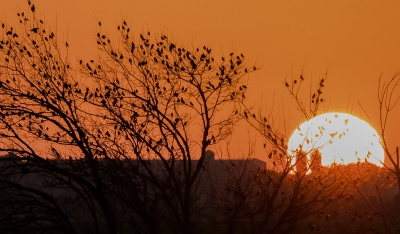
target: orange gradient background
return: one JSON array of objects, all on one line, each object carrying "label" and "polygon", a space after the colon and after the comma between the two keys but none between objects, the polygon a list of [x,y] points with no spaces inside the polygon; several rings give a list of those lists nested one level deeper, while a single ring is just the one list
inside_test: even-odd
[{"label": "orange gradient background", "polygon": [[[328,78],[324,92],[325,105],[323,105],[320,113],[331,111],[346,112],[359,117],[368,122],[379,132],[378,79],[382,72],[383,79],[387,80],[400,70],[400,1],[315,1],[260,1],[256,0],[244,1],[221,0],[217,1],[206,0],[200,1],[184,0],[154,1],[121,0],[117,1],[95,0],[75,0],[65,1],[35,0],[38,17],[45,20],[47,24],[55,29],[60,44],[67,40],[70,46],[68,57],[72,60],[95,58],[97,54],[95,36],[98,29],[97,21],[102,21],[104,31],[112,37],[117,35],[116,26],[125,18],[136,34],[149,31],[158,35],[163,33],[185,46],[199,47],[205,45],[213,49],[217,54],[228,53],[232,51],[245,54],[249,66],[255,63],[262,69],[249,75],[249,83],[248,104],[262,104],[264,109],[273,109],[274,116],[286,119],[277,119],[278,127],[289,137],[296,127],[305,120],[290,97],[284,85],[284,80],[299,76],[304,65],[304,76],[309,83],[312,78],[315,85],[328,71]],[[238,154],[246,152],[250,141],[256,143],[255,157],[265,160],[266,154],[262,148],[263,140],[254,133],[243,121],[238,128],[232,142],[232,150]],[[27,2],[23,0],[7,1],[1,0],[0,20],[18,26],[16,12],[29,10]],[[390,116],[386,138],[393,152],[400,143],[400,104]],[[308,94],[308,86],[304,86],[305,98]]]}]

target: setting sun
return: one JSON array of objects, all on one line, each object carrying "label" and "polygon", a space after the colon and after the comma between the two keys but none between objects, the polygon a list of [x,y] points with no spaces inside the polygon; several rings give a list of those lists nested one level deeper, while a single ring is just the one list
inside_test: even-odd
[{"label": "setting sun", "polygon": [[384,152],[380,142],[380,138],[376,130],[363,120],[359,118],[346,113],[326,113],[315,117],[306,122],[302,123],[293,133],[290,138],[288,145],[288,153],[294,156],[300,149],[308,154],[317,149],[322,154],[322,165],[327,166],[335,162],[339,164],[343,164],[354,163],[359,161],[372,163],[381,166],[384,159]]},{"label": "setting sun", "polygon": [[23,1],[1,1],[0,17],[0,233],[174,233],[178,234],[219,233],[396,233],[400,230],[400,147],[399,143],[400,89],[400,1],[152,1],[108,1],[102,0],[68,1],[27,0]]}]

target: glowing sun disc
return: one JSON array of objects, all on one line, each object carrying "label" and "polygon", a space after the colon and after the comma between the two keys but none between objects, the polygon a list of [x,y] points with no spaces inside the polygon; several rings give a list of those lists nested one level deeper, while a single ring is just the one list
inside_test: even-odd
[{"label": "glowing sun disc", "polygon": [[301,124],[293,133],[288,142],[288,151],[289,155],[295,156],[300,146],[304,152],[309,153],[316,149],[322,154],[322,166],[328,166],[335,162],[339,164],[346,164],[366,161],[381,166],[384,159],[384,152],[380,142],[380,138],[376,130],[363,120],[347,113],[327,113],[317,116]]}]

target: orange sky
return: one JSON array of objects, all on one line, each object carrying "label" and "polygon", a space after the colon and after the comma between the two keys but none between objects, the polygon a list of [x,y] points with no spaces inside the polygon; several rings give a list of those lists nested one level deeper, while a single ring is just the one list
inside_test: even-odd
[{"label": "orange sky", "polygon": [[[369,122],[379,131],[377,92],[378,77],[382,72],[384,78],[388,79],[395,73],[400,71],[400,1],[350,1],[338,0],[329,2],[312,0],[306,1],[241,1],[225,0],[213,1],[209,0],[197,1],[190,0],[148,1],[126,0],[113,1],[99,0],[73,0],[65,1],[35,0],[37,12],[52,28],[57,26],[58,38],[62,41],[69,40],[71,60],[79,57],[90,58],[95,56],[97,21],[101,20],[105,29],[112,35],[116,33],[115,27],[125,18],[137,33],[148,30],[158,34],[162,32],[187,46],[201,46],[206,45],[217,52],[229,53],[231,50],[245,54],[248,64],[255,62],[263,69],[250,75],[249,90],[249,103],[262,103],[269,108],[274,104],[275,111],[281,116],[284,109],[287,121],[286,130],[289,135],[304,119],[292,102],[283,84],[285,77],[290,78],[292,73],[297,78],[305,61],[304,75],[307,80],[313,77],[315,81],[323,77],[327,69],[329,79],[326,84],[325,99],[330,99],[330,105],[325,106],[324,111],[344,111],[360,117]],[[16,24],[16,12],[29,9],[25,0],[7,1],[3,0],[0,9],[0,20]],[[387,139],[392,148],[400,144],[400,122],[400,106],[392,113]],[[249,141],[236,137],[234,151],[245,152]],[[255,156],[265,160],[261,139],[257,139]],[[238,131],[242,137],[249,133],[245,124]],[[257,138],[250,133],[250,141]],[[367,112],[369,119],[362,109]]]}]

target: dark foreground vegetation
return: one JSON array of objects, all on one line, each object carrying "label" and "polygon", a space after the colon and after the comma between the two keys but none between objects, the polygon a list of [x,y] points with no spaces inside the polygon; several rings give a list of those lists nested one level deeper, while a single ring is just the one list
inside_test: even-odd
[{"label": "dark foreground vegetation", "polygon": [[[2,23],[0,42],[0,150],[4,156],[0,157],[0,229],[2,233],[259,233],[397,233],[400,225],[398,180],[400,176],[398,152],[393,154],[385,148],[393,166],[383,169],[364,162],[347,166],[335,165],[306,173],[313,163],[298,171],[287,153],[286,136],[281,134],[269,117],[245,107],[248,74],[257,70],[257,66],[245,64],[245,55],[232,53],[221,58],[214,57],[212,49],[205,46],[187,48],[172,41],[165,35],[153,36],[149,33],[132,33],[125,20],[117,27],[118,41],[112,41],[100,29],[96,36],[99,55],[88,61],[69,61],[67,54],[69,43],[59,41],[48,25],[36,16],[36,8],[30,1],[28,10],[17,14],[21,25],[13,26]],[[241,119],[258,131],[264,139],[268,164],[244,155],[238,160],[217,157],[209,150],[228,143],[233,130]],[[312,98],[309,111],[299,100],[298,90],[305,79],[301,74],[298,79],[286,82],[289,92],[297,102],[303,115],[308,119],[317,114],[326,78],[321,80]],[[381,113],[388,114],[391,109],[384,109],[392,83],[399,82],[396,75],[380,94]]]}]

